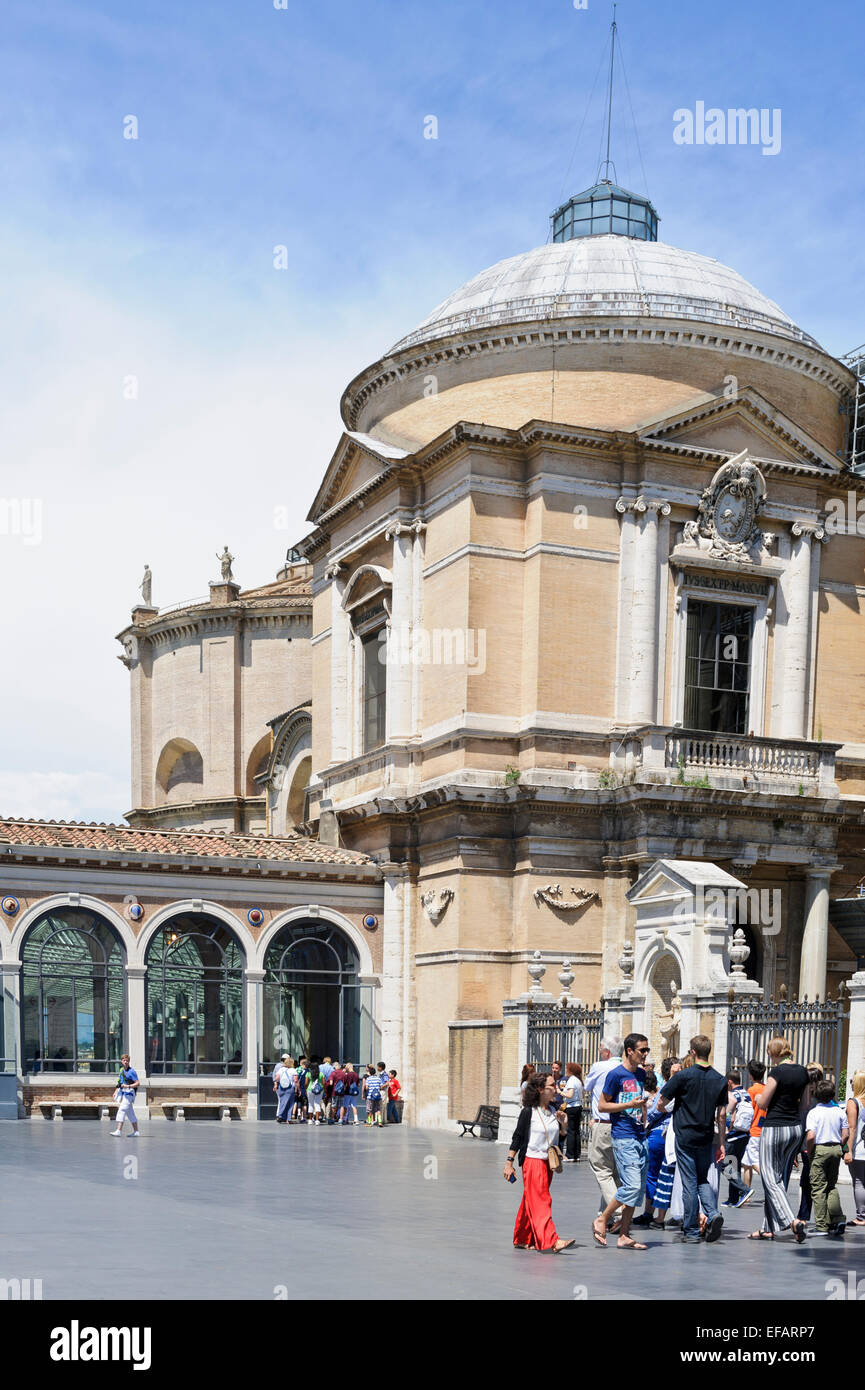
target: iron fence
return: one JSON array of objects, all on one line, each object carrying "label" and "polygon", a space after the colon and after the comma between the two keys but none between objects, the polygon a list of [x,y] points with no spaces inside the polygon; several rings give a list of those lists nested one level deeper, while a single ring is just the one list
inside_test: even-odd
[{"label": "iron fence", "polygon": [[[580,1065],[584,1080],[589,1069],[599,1057],[603,1023],[603,1011],[601,1007],[564,1006],[557,1004],[532,1005],[528,1017],[528,1061],[540,1071],[549,1070],[554,1061],[561,1061],[563,1078],[569,1061]],[[584,1103],[581,1120],[582,1143],[587,1145],[591,1106]]]},{"label": "iron fence", "polygon": [[797,1061],[804,1065],[816,1061],[836,1083],[843,1066],[843,1041],[844,1025],[848,1017],[842,1000],[771,1000],[765,1001],[734,1000],[731,1004],[729,1020],[728,1068],[745,1068],[750,1059],[765,1061],[768,1041],[776,1035],[790,1040]]}]

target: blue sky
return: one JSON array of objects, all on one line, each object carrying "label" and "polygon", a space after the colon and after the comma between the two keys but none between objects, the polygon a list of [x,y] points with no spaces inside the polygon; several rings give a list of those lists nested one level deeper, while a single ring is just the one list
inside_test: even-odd
[{"label": "blue sky", "polygon": [[[547,240],[549,211],[595,179],[601,130],[603,73],[583,125],[590,90],[602,64],[612,6],[564,0],[441,1],[327,0],[275,10],[272,0],[140,0],[136,5],[6,0],[0,75],[0,157],[3,169],[0,388],[1,498],[38,498],[44,507],[41,544],[0,534],[7,678],[0,693],[0,813],[116,818],[128,807],[128,679],[112,637],[126,621],[146,559],[161,606],[205,593],[226,540],[247,586],[273,577],[287,545],[306,530],[305,514],[339,434],[338,397],[349,379],[482,267]],[[863,187],[865,21],[861,6],[765,3],[706,6],[621,0],[618,9],[622,47],[650,194],[661,215],[660,239],[730,263],[836,354],[865,341]],[[775,158],[743,146],[677,146],[672,139],[674,110],[705,106],[780,108],[783,146]],[[626,101],[617,102],[613,149],[619,183],[645,192]],[[288,506],[293,521],[285,532],[274,529],[275,508]],[[287,246],[289,269],[273,269],[273,246]],[[139,139],[122,138],[127,115],[138,118]],[[438,118],[438,140],[422,138],[427,115]],[[123,382],[137,377],[138,399],[124,400]]]}]

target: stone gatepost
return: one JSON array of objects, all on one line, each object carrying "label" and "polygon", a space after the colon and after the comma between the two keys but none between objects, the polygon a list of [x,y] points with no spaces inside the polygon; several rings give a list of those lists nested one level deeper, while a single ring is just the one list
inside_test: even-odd
[{"label": "stone gatepost", "polygon": [[500,1092],[498,1142],[509,1144],[521,1109],[519,1081],[523,1066],[528,1058],[528,1028],[530,1011],[534,1004],[552,1004],[556,1001],[553,995],[543,990],[541,983],[546,967],[542,964],[540,951],[535,951],[528,972],[532,979],[532,988],[517,998],[503,1001],[502,1062],[502,1087]]},{"label": "stone gatepost", "polygon": [[847,1077],[847,1096],[838,1098],[842,1104],[851,1094],[851,1078],[856,1070],[865,1070],[865,971],[857,971],[846,984],[849,997],[849,1017],[848,1046],[846,1067]]},{"label": "stone gatepost", "polygon": [[[730,1004],[737,995],[762,998],[762,988],[745,976],[744,963],[750,954],[741,930],[731,943],[731,926],[739,896],[748,891],[742,882],[710,862],[659,859],[641,875],[626,896],[636,909],[631,1027],[646,1034],[660,1054],[683,1055],[693,1034],[706,1033],[713,1041],[712,1063],[721,1072],[727,1067]],[[662,1000],[663,989],[669,994],[669,1003]],[[623,1016],[624,997],[618,1004]],[[664,983],[656,988],[652,981]]]}]

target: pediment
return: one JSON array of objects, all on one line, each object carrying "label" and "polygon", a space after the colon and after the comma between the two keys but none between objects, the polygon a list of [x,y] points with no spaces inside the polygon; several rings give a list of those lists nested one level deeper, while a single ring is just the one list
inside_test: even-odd
[{"label": "pediment", "polygon": [[693,890],[663,873],[658,873],[642,886],[638,894],[631,898],[631,902],[674,896],[681,898],[689,895]]},{"label": "pediment", "polygon": [[838,473],[842,464],[805,431],[752,388],[747,388],[734,397],[699,397],[690,405],[665,418],[646,421],[638,433],[645,442],[688,447],[709,453],[736,455],[746,451],[753,459],[812,469],[816,466],[828,472]]},{"label": "pediment", "polygon": [[348,431],[342,437],[332,458],[308,516],[309,520],[318,523],[328,513],[365,489],[384,473],[403,462],[409,456],[405,451],[375,440],[370,436]]},{"label": "pediment", "polygon": [[710,861],[675,860],[658,860],[646,869],[626,895],[628,902],[635,904],[674,895],[680,899],[693,895],[699,891],[741,889],[746,886],[739,880]]}]

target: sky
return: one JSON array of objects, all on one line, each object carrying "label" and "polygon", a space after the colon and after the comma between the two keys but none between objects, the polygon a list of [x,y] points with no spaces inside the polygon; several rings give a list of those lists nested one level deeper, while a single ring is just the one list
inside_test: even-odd
[{"label": "sky", "polygon": [[[4,0],[4,41],[0,58],[0,597],[4,664],[0,688],[0,815],[119,821],[129,806],[129,678],[114,637],[127,623],[146,561],[153,571],[153,599],[160,608],[205,595],[226,542],[245,588],[273,579],[288,547],[310,529],[305,516],[340,436],[339,396],[350,379],[482,268],[547,241],[549,212],[598,176],[611,4],[568,0],[316,0],[137,0],[137,4]],[[827,8],[798,0],[684,6],[676,0],[620,0],[617,11],[623,68],[617,68],[612,143],[618,183],[650,195],[661,216],[659,239],[730,264],[837,356],[865,342],[865,102],[862,97],[865,12],[851,0]],[[780,111],[781,148],[771,156],[757,146],[676,143],[674,113],[698,106]]]}]

